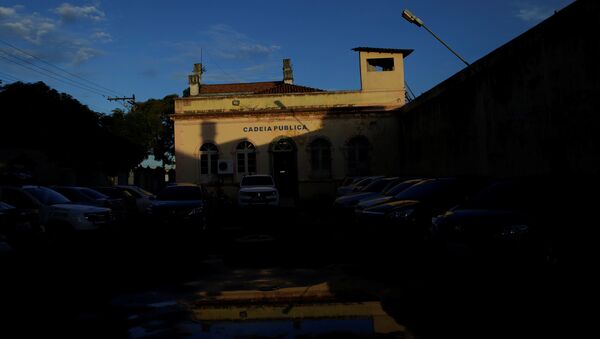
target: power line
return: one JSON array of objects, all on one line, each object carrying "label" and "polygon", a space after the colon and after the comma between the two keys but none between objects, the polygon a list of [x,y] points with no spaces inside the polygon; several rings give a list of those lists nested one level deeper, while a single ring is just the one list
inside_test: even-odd
[{"label": "power line", "polygon": [[73,77],[75,77],[93,85],[101,89],[103,89],[113,93],[113,94],[124,95],[121,93],[113,90],[109,88],[103,86],[95,82],[82,77],[74,73],[68,71],[56,65],[46,61],[38,57],[19,48],[1,39],[0,38],[0,43],[4,44],[26,55],[36,59],[43,63],[53,67]]},{"label": "power line", "polygon": [[415,94],[414,93],[410,87],[409,86],[406,80],[405,81],[405,85],[412,96],[411,100],[416,98]]},{"label": "power line", "polygon": [[134,94],[130,97],[108,97],[107,100],[110,101],[121,101],[125,102],[129,104],[133,107],[135,107],[136,103],[135,94]]},{"label": "power line", "polygon": [[21,81],[18,78],[10,74],[4,72],[0,72],[0,76],[8,80],[15,81]]},{"label": "power line", "polygon": [[[22,63],[26,63],[43,71],[44,72],[35,71],[44,75],[49,76],[52,74],[57,77],[65,81],[70,82],[74,86],[81,88],[102,96],[106,97],[108,93],[102,92],[94,88],[72,79],[66,77],[53,71],[40,66],[35,64],[30,61],[16,56],[8,53],[5,51],[0,50],[0,52],[5,55],[4,59],[10,61],[19,65],[23,66]],[[7,55],[11,59],[6,58]],[[58,78],[52,77],[56,80]]]},{"label": "power line", "polygon": [[[3,79],[11,81],[11,82],[22,81],[22,79],[20,79],[8,73],[0,71],[0,79]],[[101,113],[106,112],[110,112],[111,110],[112,109],[102,108],[96,105],[88,103],[89,104],[83,104],[92,107]]]},{"label": "power line", "polygon": [[70,86],[74,86],[84,90],[86,90],[95,94],[97,94],[103,97],[107,96],[103,94],[94,90],[89,89],[75,84],[69,83],[59,78],[52,76],[52,75],[41,72],[35,69],[18,62],[8,58],[0,54],[0,58],[32,71],[50,78]]}]

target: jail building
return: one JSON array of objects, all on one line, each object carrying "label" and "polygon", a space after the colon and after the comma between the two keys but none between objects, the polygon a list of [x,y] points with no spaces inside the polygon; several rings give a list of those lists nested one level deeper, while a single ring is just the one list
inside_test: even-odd
[{"label": "jail building", "polygon": [[413,50],[401,49],[359,47],[352,49],[358,53],[361,89],[357,90],[329,91],[294,84],[292,66],[289,59],[283,59],[283,80],[251,83],[207,84],[202,83],[202,64],[195,64],[189,79],[189,95],[175,100],[174,129],[177,173],[177,181],[199,183],[220,187],[233,198],[242,177],[251,174],[272,174],[281,194],[305,199],[334,195],[336,184],[346,176],[371,175],[392,175],[397,173],[399,167],[397,109],[405,104],[404,60]]}]

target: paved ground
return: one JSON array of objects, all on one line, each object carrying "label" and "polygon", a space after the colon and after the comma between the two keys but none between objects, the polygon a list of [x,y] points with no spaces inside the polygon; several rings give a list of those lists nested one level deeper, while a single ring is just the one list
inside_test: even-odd
[{"label": "paved ground", "polygon": [[[344,336],[372,337],[376,336],[436,338],[447,337],[554,337],[564,321],[562,307],[573,298],[567,292],[565,274],[571,274],[563,268],[454,260],[433,255],[422,246],[404,242],[393,233],[354,228],[328,212],[328,205],[317,208],[284,208],[277,210],[246,210],[228,209],[219,213],[217,227],[205,233],[187,233],[145,230],[142,224],[134,231],[118,232],[85,242],[63,251],[43,249],[14,257],[3,258],[2,308],[9,313],[0,329],[2,338],[21,337],[37,333],[86,338],[227,337],[237,335],[247,338],[249,333],[271,338],[283,332],[301,337],[319,337],[326,328],[338,331],[347,330]],[[266,323],[257,318],[263,313],[316,314],[330,314],[331,309],[347,314],[309,318],[328,322],[302,323],[285,318]],[[384,321],[364,323],[365,311],[391,318]],[[378,334],[369,332],[375,323],[382,329]]]}]

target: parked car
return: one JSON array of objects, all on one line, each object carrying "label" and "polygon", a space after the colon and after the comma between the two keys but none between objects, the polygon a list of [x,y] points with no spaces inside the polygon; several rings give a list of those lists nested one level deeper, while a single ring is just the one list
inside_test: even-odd
[{"label": "parked car", "polygon": [[399,183],[390,188],[386,191],[380,194],[362,200],[357,204],[355,208],[355,212],[363,210],[367,208],[392,201],[401,198],[400,194],[407,189],[423,181],[425,179],[410,179]]},{"label": "parked car", "polygon": [[345,186],[341,186],[337,188],[337,197],[343,196],[350,193],[355,192],[357,192],[371,183],[375,180],[382,178],[384,177],[382,176],[371,176],[367,177],[363,177],[358,180],[356,180],[350,184]]},{"label": "parked car", "polygon": [[67,197],[70,201],[77,204],[110,208],[114,217],[119,220],[122,220],[125,216],[125,204],[123,200],[119,198],[112,198],[91,188],[72,186],[51,186],[52,189]]},{"label": "parked car", "polygon": [[92,189],[106,195],[113,199],[121,199],[125,208],[126,214],[134,214],[139,212],[137,204],[137,200],[131,193],[124,189],[119,187],[103,186],[97,186]]},{"label": "parked car", "polygon": [[395,226],[398,230],[403,231],[412,236],[422,237],[427,236],[430,229],[432,217],[438,215],[463,201],[468,196],[482,189],[487,181],[479,179],[455,178],[440,178],[425,180],[405,190],[396,196],[398,200],[355,211],[363,223],[375,226],[380,225]]},{"label": "parked car", "polygon": [[55,235],[69,233],[76,231],[80,232],[87,231],[96,231],[110,224],[112,220],[111,210],[108,208],[75,204],[67,198],[59,193],[49,188],[41,186],[33,186],[11,187],[0,187],[0,200],[10,204],[18,208],[36,213],[39,217],[39,223],[47,232]]},{"label": "parked car", "polygon": [[0,234],[7,244],[11,244],[11,247],[19,246],[31,241],[33,237],[41,231],[39,224],[38,216],[36,212],[24,209],[20,209],[13,206],[2,201],[0,201]]},{"label": "parked car", "polygon": [[434,235],[451,254],[503,257],[522,257],[526,255],[530,258],[537,258],[552,261],[556,259],[553,230],[551,226],[563,206],[552,207],[560,190],[554,191],[556,183],[551,184],[547,181],[539,182],[532,180],[504,180],[491,185],[467,201],[432,219],[432,230]]},{"label": "parked car", "polygon": [[238,206],[250,206],[254,205],[267,206],[279,206],[279,194],[272,176],[268,175],[248,175],[243,177],[240,183],[240,188],[238,194]]},{"label": "parked car", "polygon": [[342,187],[351,185],[354,183],[355,183],[364,178],[364,176],[347,176],[349,177],[345,177],[339,184],[338,187]]},{"label": "parked car", "polygon": [[341,209],[350,210],[362,200],[371,198],[379,196],[395,185],[402,181],[402,179],[395,177],[385,177],[380,179],[375,180],[368,185],[363,188],[358,192],[350,193],[343,196],[337,198],[334,202],[334,208]]},{"label": "parked car", "polygon": [[167,226],[172,229],[205,230],[208,226],[208,215],[210,211],[210,201],[208,192],[204,186],[192,184],[177,184],[168,186],[164,189],[154,198],[152,198],[150,206],[147,207],[146,212],[150,222],[154,225]]},{"label": "parked car", "polygon": [[133,185],[116,185],[115,188],[124,190],[131,194],[136,200],[137,211],[140,213],[145,213],[148,207],[152,204],[152,199],[156,197],[154,194],[140,187]]}]

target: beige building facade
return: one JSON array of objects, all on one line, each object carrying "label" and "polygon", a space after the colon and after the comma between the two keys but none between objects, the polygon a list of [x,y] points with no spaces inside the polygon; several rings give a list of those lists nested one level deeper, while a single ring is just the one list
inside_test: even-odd
[{"label": "beige building facade", "polygon": [[202,65],[196,64],[189,78],[191,95],[175,100],[174,124],[177,176],[177,181],[220,185],[228,196],[235,197],[240,179],[247,174],[272,174],[282,195],[307,199],[334,195],[336,183],[347,176],[376,174],[393,175],[399,169],[397,147],[399,129],[395,111],[405,104],[404,59],[412,50],[359,47],[354,49],[359,55],[361,89],[352,91],[326,91],[293,84],[293,75],[289,59],[284,60],[283,81],[231,84],[202,84]]}]

